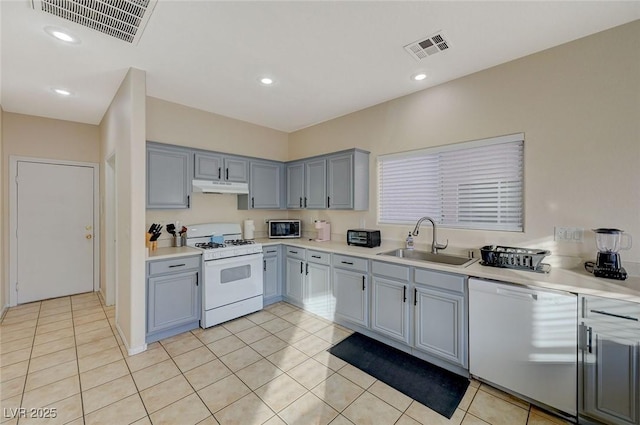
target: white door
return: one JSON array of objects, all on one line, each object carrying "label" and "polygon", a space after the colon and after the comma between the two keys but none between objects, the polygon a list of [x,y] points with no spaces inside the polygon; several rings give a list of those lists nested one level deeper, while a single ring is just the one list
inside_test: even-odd
[{"label": "white door", "polygon": [[94,226],[94,168],[85,166],[65,165],[39,162],[18,161],[17,166],[17,303],[21,303],[85,292],[94,291]]}]

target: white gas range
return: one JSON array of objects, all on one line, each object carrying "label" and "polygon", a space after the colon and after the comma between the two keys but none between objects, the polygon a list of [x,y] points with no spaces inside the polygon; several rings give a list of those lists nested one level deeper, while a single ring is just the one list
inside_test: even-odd
[{"label": "white gas range", "polygon": [[203,274],[201,327],[206,328],[263,309],[263,262],[262,245],[243,239],[240,225],[232,223],[205,223],[188,225],[187,246],[202,250],[202,266]]}]

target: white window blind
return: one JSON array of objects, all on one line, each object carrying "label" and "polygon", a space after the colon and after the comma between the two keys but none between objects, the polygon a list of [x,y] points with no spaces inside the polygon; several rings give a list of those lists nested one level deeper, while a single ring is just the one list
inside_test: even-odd
[{"label": "white window blind", "polygon": [[488,139],[378,157],[378,221],[382,224],[414,224],[420,217],[429,216],[439,224],[448,227],[491,230],[523,231],[523,168],[524,134],[516,134]]}]

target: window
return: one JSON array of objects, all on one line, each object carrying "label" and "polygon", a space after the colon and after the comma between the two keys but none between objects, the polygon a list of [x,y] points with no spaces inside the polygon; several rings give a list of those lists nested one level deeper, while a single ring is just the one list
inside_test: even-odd
[{"label": "window", "polygon": [[378,221],[382,224],[414,224],[420,217],[429,216],[439,224],[448,227],[489,230],[523,231],[523,167],[524,133],[395,154],[378,156]]}]

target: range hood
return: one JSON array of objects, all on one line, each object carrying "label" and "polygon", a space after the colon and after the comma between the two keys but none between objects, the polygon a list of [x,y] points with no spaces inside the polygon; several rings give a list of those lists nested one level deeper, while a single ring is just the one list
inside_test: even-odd
[{"label": "range hood", "polygon": [[192,192],[197,193],[206,193],[229,194],[248,194],[249,192],[247,183],[201,180],[192,180]]}]

